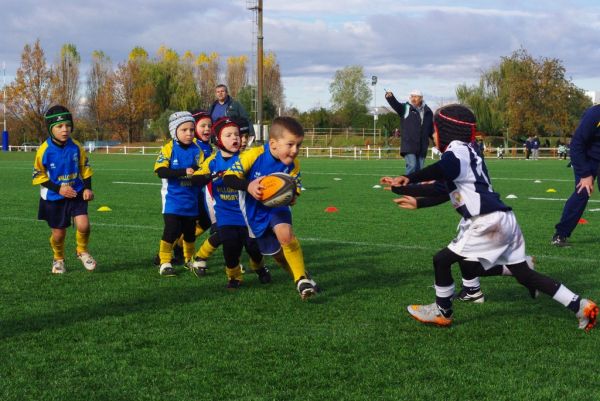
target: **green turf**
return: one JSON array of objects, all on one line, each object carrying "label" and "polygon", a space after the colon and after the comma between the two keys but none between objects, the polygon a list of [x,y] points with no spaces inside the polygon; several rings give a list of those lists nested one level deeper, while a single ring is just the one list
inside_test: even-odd
[{"label": "green turf", "polygon": [[[211,273],[201,280],[180,268],[178,278],[161,278],[151,263],[162,232],[159,185],[127,185],[114,182],[160,183],[152,173],[153,157],[92,154],[96,200],[91,204],[90,217],[93,227],[90,249],[98,262],[98,271],[88,274],[74,257],[74,230],[67,234],[67,275],[52,277],[48,227],[37,219],[38,189],[29,184],[34,153],[0,153],[1,238],[0,325],[0,400],[513,400],[598,400],[598,334],[579,331],[573,314],[544,295],[534,302],[512,278],[483,278],[486,304],[455,304],[455,324],[449,330],[424,326],[408,317],[406,304],[433,302],[431,256],[453,238],[459,217],[448,204],[421,211],[401,211],[391,201],[393,194],[373,187],[381,176],[403,172],[402,161],[302,159],[305,190],[294,209],[294,227],[302,243],[307,266],[324,292],[308,302],[302,302],[285,273],[273,267],[273,284],[264,286],[250,273],[238,293],[227,293],[220,252],[210,261]],[[538,269],[566,283],[572,290],[598,300],[600,217],[600,204],[591,202],[584,216],[590,223],[578,227],[572,239],[573,248],[557,249],[548,244],[564,202],[527,199],[531,197],[567,198],[573,186],[571,170],[561,161],[490,160],[488,164],[496,188],[504,197],[511,192],[519,198],[506,201],[513,206],[527,240],[528,252],[537,256]],[[113,208],[111,213],[95,211],[101,204]],[[324,213],[327,206],[338,207],[338,213]]]}]

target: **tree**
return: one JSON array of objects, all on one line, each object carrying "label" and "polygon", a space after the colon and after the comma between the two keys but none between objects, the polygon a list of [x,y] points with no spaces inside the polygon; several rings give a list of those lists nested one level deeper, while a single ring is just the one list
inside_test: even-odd
[{"label": "tree", "polygon": [[284,90],[281,78],[280,67],[273,52],[269,52],[265,55],[263,63],[264,85],[263,95],[267,97],[276,109],[283,109],[285,105],[284,102]]},{"label": "tree", "polygon": [[59,58],[53,70],[52,98],[54,102],[63,105],[72,111],[76,110],[79,103],[79,67],[81,58],[74,44],[64,44],[61,49]]},{"label": "tree", "polygon": [[121,138],[129,143],[133,141],[139,141],[142,135],[144,124],[144,120],[152,117],[157,107],[152,101],[154,94],[154,87],[152,83],[144,72],[144,63],[143,59],[137,58],[131,58],[125,63],[120,64],[115,74],[114,88],[115,94],[115,109],[118,117],[117,121],[119,125]]},{"label": "tree", "polygon": [[48,136],[44,119],[44,114],[50,106],[51,98],[52,73],[47,65],[43,50],[38,39],[33,46],[26,44],[21,56],[21,65],[17,70],[15,79],[12,84],[7,86],[7,111],[18,124],[23,132],[31,134],[40,141]]},{"label": "tree", "polygon": [[102,127],[107,125],[112,119],[108,112],[107,104],[112,104],[113,97],[111,77],[112,69],[111,62],[104,52],[96,50],[92,52],[92,60],[87,82],[87,113],[91,123],[92,127],[96,134],[96,140],[101,137]]},{"label": "tree", "polygon": [[178,54],[173,50],[163,45],[158,48],[156,60],[148,66],[155,90],[154,93],[154,99],[160,111],[172,108],[171,105],[178,84],[177,79],[179,58]]},{"label": "tree", "polygon": [[214,91],[216,86],[219,82],[219,69],[220,59],[218,53],[214,52],[209,55],[205,53],[201,53],[196,60],[196,79],[199,83],[200,91],[200,101],[201,107],[207,109],[212,103],[214,99]]},{"label": "tree", "polygon": [[180,60],[177,72],[177,83],[175,91],[172,96],[171,105],[175,110],[191,110],[200,107],[200,98],[198,89],[194,75],[194,55],[189,51],[187,51]]},{"label": "tree", "polygon": [[342,121],[348,125],[352,124],[353,119],[357,118],[359,114],[365,114],[367,111],[367,105],[370,101],[372,96],[368,83],[364,75],[362,66],[350,66],[336,72],[330,85],[331,101],[333,106],[333,110],[338,114]]},{"label": "tree", "polygon": [[247,63],[248,59],[247,56],[241,55],[243,56],[236,57],[232,56],[227,58],[227,63],[226,80],[228,88],[228,92],[232,97],[236,98],[240,90],[246,85],[247,81]]},{"label": "tree", "polygon": [[470,87],[462,85],[457,88],[457,98],[472,107],[478,118],[478,128],[489,134],[497,135],[508,130],[511,136],[517,138],[531,134],[546,135],[564,135],[573,131],[581,114],[591,103],[585,100],[583,92],[565,77],[565,69],[560,60],[544,58],[535,59],[524,49],[519,49],[510,56],[502,58],[499,64],[482,74],[479,85]]}]

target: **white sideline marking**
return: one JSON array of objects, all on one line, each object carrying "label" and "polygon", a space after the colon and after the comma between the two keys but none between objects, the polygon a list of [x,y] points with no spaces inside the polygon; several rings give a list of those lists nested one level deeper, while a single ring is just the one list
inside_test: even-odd
[{"label": "white sideline marking", "polygon": [[[566,201],[569,199],[565,198],[549,198],[533,197],[529,197],[527,199],[534,200],[538,200],[557,201]],[[600,202],[600,200],[595,200],[589,199],[588,202]]]},{"label": "white sideline marking", "polygon": [[[300,241],[325,243],[354,246],[375,247],[394,249],[432,251],[433,252],[439,249],[417,245],[407,245],[384,243],[373,243],[354,241],[348,241],[309,237],[299,237]],[[571,264],[575,262],[578,263],[597,263],[597,259],[587,258],[577,258],[538,254],[534,257],[541,259],[546,259],[567,262]],[[163,231],[162,227],[139,225],[116,224],[104,223],[89,223],[93,226],[96,226],[142,230],[148,230]],[[0,216],[0,221],[22,221],[43,223],[43,221],[29,218],[7,217]]]},{"label": "white sideline marking", "polygon": [[113,184],[118,184],[137,185],[155,185],[160,186],[163,184],[161,183],[157,183],[139,182],[128,182],[118,181],[114,181]]}]

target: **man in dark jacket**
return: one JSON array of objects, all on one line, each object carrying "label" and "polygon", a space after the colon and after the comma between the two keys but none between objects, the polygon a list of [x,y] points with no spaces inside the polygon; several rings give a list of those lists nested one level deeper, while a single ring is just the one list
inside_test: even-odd
[{"label": "man in dark jacket", "polygon": [[[216,99],[211,106],[209,110],[213,124],[217,120],[222,117],[229,117],[233,119],[237,119],[242,118],[250,122],[251,122],[246,111],[241,104],[241,103],[231,98],[228,94],[228,90],[226,85],[220,84],[215,87],[215,95]],[[249,123],[250,131],[250,135],[252,138],[255,134],[253,124]]]},{"label": "man in dark jacket", "polygon": [[410,174],[422,169],[429,145],[429,140],[433,135],[433,114],[431,110],[423,101],[422,91],[414,90],[410,94],[410,101],[405,103],[398,102],[391,91],[387,91],[385,95],[387,101],[400,117],[402,121],[401,154],[405,159],[406,165],[406,170],[405,174]]},{"label": "man in dark jacket", "polygon": [[575,228],[584,211],[594,187],[594,181],[597,177],[600,163],[600,105],[596,105],[586,110],[571,140],[570,151],[571,162],[575,177],[575,190],[564,206],[560,222],[555,226],[556,230],[551,242],[554,246],[568,246],[567,239]]}]

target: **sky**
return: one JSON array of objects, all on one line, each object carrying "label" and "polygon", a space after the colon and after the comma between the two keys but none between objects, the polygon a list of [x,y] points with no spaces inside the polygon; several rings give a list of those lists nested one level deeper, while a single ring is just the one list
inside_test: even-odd
[{"label": "sky", "polygon": [[[365,77],[378,76],[378,84],[373,87],[376,105],[385,104],[384,88],[394,92],[399,99],[406,98],[412,89],[421,89],[426,102],[434,107],[454,99],[457,84],[476,84],[482,72],[497,64],[501,58],[522,47],[536,58],[557,58],[562,60],[568,78],[583,90],[600,91],[600,2],[596,0],[517,1],[513,0],[448,1],[364,0],[264,0],[264,49],[275,53],[280,64],[287,105],[303,110],[330,106],[329,86],[336,71],[351,65],[363,66]],[[258,1],[246,0],[105,0],[101,2],[86,0],[0,0],[0,62],[6,62],[6,78],[9,83],[14,77],[24,45],[39,39],[49,62],[56,60],[61,46],[66,43],[74,43],[82,57],[83,86],[93,50],[103,50],[116,64],[125,60],[132,47],[141,46],[152,56],[162,44],[181,53],[189,50],[196,54],[217,51],[224,58],[231,55],[252,54],[253,34],[253,13],[247,8]]]}]

